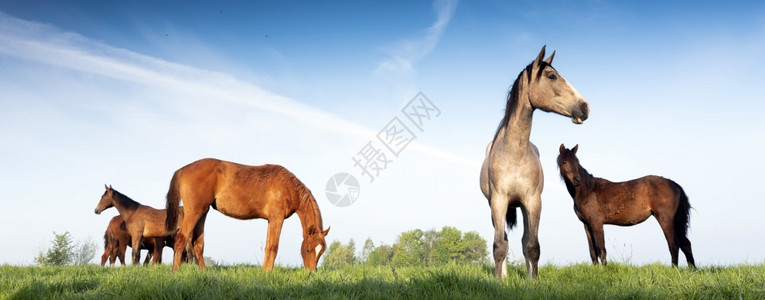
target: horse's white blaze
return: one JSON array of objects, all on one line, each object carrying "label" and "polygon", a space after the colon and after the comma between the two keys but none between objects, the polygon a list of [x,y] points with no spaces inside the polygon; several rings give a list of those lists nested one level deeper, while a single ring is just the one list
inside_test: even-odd
[{"label": "horse's white blaze", "polygon": [[322,245],[320,244],[316,246],[315,251],[317,254],[321,252],[320,251],[322,250]]}]

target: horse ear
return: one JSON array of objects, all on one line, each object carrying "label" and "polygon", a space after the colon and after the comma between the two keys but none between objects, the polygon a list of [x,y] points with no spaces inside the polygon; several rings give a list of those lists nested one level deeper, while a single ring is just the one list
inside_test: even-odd
[{"label": "horse ear", "polygon": [[113,190],[113,189],[111,185],[109,185],[108,189]]},{"label": "horse ear", "polygon": [[107,191],[109,188],[106,184],[105,184],[104,186]]},{"label": "horse ear", "polygon": [[563,154],[565,151],[565,147],[563,143],[562,143],[559,148],[560,154]]},{"label": "horse ear", "polygon": [[549,65],[552,65],[552,62],[555,54],[555,50],[554,50],[550,57],[544,61]]},{"label": "horse ear", "polygon": [[543,45],[543,46],[540,52],[534,62],[534,65],[537,66],[541,63],[544,58],[546,45]]},{"label": "horse ear", "polygon": [[576,146],[575,145],[573,149],[572,147],[572,151],[575,155],[578,150],[578,143]]},{"label": "horse ear", "polygon": [[325,230],[321,232],[323,236],[326,236],[331,228],[331,226],[329,227]]}]

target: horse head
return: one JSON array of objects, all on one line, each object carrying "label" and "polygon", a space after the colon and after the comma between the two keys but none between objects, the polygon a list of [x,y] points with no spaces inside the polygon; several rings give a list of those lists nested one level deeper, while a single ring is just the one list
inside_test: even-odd
[{"label": "horse head", "polygon": [[301,248],[301,253],[304,263],[305,267],[310,270],[316,270],[321,255],[325,252],[326,248],[325,236],[329,233],[330,228],[325,229],[327,230],[322,231],[314,230],[305,237],[302,243]]},{"label": "horse head", "polygon": [[113,203],[114,189],[109,185],[110,186],[105,185],[106,192],[105,190],[105,192],[102,196],[95,209],[95,214],[99,214],[106,209],[113,207]]},{"label": "horse head", "polygon": [[549,58],[543,60],[545,53],[545,46],[543,46],[537,57],[527,69],[526,80],[527,84],[528,98],[532,106],[547,112],[554,112],[571,118],[573,123],[577,124],[581,124],[588,118],[589,110],[589,105],[582,95],[552,66],[555,50]]},{"label": "horse head", "polygon": [[571,149],[565,148],[564,144],[561,144],[559,150],[559,155],[557,158],[557,162],[560,172],[561,177],[565,180],[567,180],[574,186],[579,186],[582,180],[581,175],[581,166],[576,155],[577,150],[578,152],[578,144]]}]

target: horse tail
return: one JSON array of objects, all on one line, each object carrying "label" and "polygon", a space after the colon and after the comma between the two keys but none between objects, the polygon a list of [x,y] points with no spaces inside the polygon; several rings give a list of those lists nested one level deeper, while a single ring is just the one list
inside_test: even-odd
[{"label": "horse tail", "polygon": [[171,180],[168,192],[166,198],[166,222],[165,226],[167,231],[173,232],[176,230],[179,210],[180,197],[179,190],[179,178],[181,174],[181,170],[177,170],[174,174]]},{"label": "horse tail", "polygon": [[109,229],[107,229],[104,234],[104,249],[105,251],[108,247],[108,235]]},{"label": "horse tail", "polygon": [[676,186],[680,193],[679,198],[679,202],[677,211],[674,218],[675,234],[676,239],[680,245],[682,245],[690,243],[687,237],[687,232],[690,225],[690,220],[689,218],[691,206],[689,202],[688,198],[682,187],[677,184],[673,182]]},{"label": "horse tail", "polygon": [[511,229],[516,226],[517,222],[517,209],[513,207],[509,207],[507,211],[506,218],[508,229]]}]

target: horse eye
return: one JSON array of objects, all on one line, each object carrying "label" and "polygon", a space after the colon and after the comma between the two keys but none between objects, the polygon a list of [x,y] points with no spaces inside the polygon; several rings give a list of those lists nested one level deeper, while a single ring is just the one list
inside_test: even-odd
[{"label": "horse eye", "polygon": [[547,77],[551,80],[556,80],[557,78],[558,77],[554,74],[551,74]]}]

